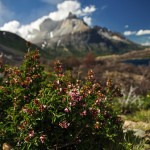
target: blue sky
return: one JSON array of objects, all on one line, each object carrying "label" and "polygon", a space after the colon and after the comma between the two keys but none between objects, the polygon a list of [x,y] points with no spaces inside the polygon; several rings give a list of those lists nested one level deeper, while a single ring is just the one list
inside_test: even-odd
[{"label": "blue sky", "polygon": [[[24,26],[29,26],[31,25],[37,26],[36,22],[32,25],[32,22],[34,22],[38,19],[42,18],[44,16],[50,16],[55,19],[64,16],[65,17],[66,10],[61,11],[61,9],[69,9],[76,13],[79,17],[83,17],[91,26],[98,25],[104,27],[106,27],[111,30],[119,32],[123,34],[128,38],[136,42],[141,43],[146,45],[150,45],[150,0],[71,0],[76,3],[69,4],[69,6],[67,2],[64,6],[64,0],[0,0],[0,30],[4,29],[18,33],[24,33],[22,29],[29,30]],[[77,9],[71,8],[72,7],[77,7]],[[26,34],[30,33],[26,30]],[[53,12],[58,13],[53,15]],[[14,21],[12,26],[12,21]],[[11,25],[11,30],[10,28]]]}]

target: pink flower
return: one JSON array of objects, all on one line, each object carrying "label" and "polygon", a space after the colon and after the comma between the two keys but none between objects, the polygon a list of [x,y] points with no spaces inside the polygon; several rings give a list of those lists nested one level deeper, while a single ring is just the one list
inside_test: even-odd
[{"label": "pink flower", "polygon": [[46,105],[42,105],[42,103],[39,108],[42,113],[44,110],[45,109],[48,107]]},{"label": "pink flower", "polygon": [[86,124],[86,128],[90,127],[88,126],[90,125]]},{"label": "pink flower", "polygon": [[84,111],[79,114],[82,116],[86,116],[86,112],[87,113],[85,109]]},{"label": "pink flower", "polygon": [[67,113],[70,111],[68,110],[70,109],[66,108],[63,110]]},{"label": "pink flower", "polygon": [[97,109],[97,113],[100,113],[100,109]]},{"label": "pink flower", "polygon": [[75,89],[71,91],[70,90],[69,95],[73,101],[81,101],[82,100],[82,96],[81,96],[79,91]]},{"label": "pink flower", "polygon": [[86,106],[85,102],[83,105],[82,103],[82,107],[86,107]]},{"label": "pink flower", "polygon": [[60,81],[58,80],[55,82],[58,84],[60,84]]},{"label": "pink flower", "polygon": [[62,88],[59,88],[59,91],[62,92]]},{"label": "pink flower", "polygon": [[71,84],[68,84],[68,88],[71,88]]},{"label": "pink flower", "polygon": [[94,109],[91,107],[90,106],[89,111],[92,111]]},{"label": "pink flower", "polygon": [[41,144],[42,143],[44,143],[46,138],[46,137],[47,136],[42,134],[40,137]]},{"label": "pink flower", "polygon": [[90,107],[89,110],[93,117],[95,117],[100,113],[100,109],[95,109]]},{"label": "pink flower", "polygon": [[96,129],[100,128],[100,126],[99,122],[96,122],[94,125],[95,130]]},{"label": "pink flower", "polygon": [[62,121],[64,122],[60,122],[59,125],[60,126],[62,127],[60,128],[65,128],[65,129],[69,127],[70,123],[66,122],[68,121]]},{"label": "pink flower", "polygon": [[28,111],[28,109],[24,107],[23,106],[22,111],[25,113],[29,112]]},{"label": "pink flower", "polygon": [[95,105],[100,105],[100,101],[102,100],[98,99],[95,101]]},{"label": "pink flower", "polygon": [[32,130],[29,132],[29,136],[30,138],[34,136],[34,130]]},{"label": "pink flower", "polygon": [[76,102],[70,102],[70,104],[69,102],[70,106],[75,106],[76,104]]}]

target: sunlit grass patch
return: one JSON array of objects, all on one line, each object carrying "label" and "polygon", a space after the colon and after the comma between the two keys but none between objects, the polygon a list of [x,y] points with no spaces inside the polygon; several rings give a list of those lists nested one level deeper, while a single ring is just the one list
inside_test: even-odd
[{"label": "sunlit grass patch", "polygon": [[128,119],[134,121],[140,121],[148,123],[150,123],[150,110],[140,110],[142,111],[138,111],[132,114],[127,116]]}]

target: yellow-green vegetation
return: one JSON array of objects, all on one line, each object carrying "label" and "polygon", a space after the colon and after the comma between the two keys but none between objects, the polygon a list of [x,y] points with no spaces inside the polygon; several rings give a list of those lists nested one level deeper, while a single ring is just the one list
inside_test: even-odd
[{"label": "yellow-green vegetation", "polygon": [[150,130],[150,123],[146,123],[141,121],[137,122],[129,120],[125,120],[124,127],[126,128],[135,129],[139,129],[145,131]]},{"label": "yellow-green vegetation", "polygon": [[149,150],[150,149],[149,144],[145,144],[145,142],[143,141],[138,144],[133,146],[133,150]]},{"label": "yellow-green vegetation", "polygon": [[124,129],[125,134],[125,138],[127,142],[131,144],[132,150],[149,150],[150,148],[150,112],[149,108],[150,108],[149,94],[148,94],[145,96],[136,95],[133,88],[131,88],[128,94],[123,92],[123,97],[119,99],[118,107],[120,106],[121,117],[124,121],[123,129]]},{"label": "yellow-green vegetation", "polygon": [[128,119],[136,122],[143,121],[141,122],[149,123],[149,128],[150,126],[150,110],[142,110],[138,111],[132,114],[127,116]]}]

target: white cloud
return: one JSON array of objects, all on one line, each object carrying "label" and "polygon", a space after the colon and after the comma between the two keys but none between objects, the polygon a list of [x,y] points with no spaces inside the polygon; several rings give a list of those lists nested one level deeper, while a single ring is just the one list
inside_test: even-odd
[{"label": "white cloud", "polygon": [[27,40],[31,40],[36,36],[34,35],[36,31],[39,31],[39,27],[42,22],[47,18],[49,17],[45,16],[43,17],[42,17],[31,23],[27,25],[21,25],[18,21],[14,20],[4,24],[3,27],[0,27],[0,30],[7,31],[11,31],[9,32],[15,33],[19,35]]},{"label": "white cloud", "polygon": [[146,35],[150,35],[150,30],[146,30],[140,29],[142,30],[134,31],[125,31],[124,34],[125,36],[129,36],[134,35],[139,36]]},{"label": "white cloud", "polygon": [[0,28],[0,30],[9,31],[13,33],[16,33],[17,32],[19,27],[20,27],[20,23],[18,21],[14,20],[10,22],[4,24],[3,27]]},{"label": "white cloud", "polygon": [[49,17],[46,16],[44,16],[31,23],[27,25],[23,25],[19,28],[18,29],[16,33],[23,37],[24,38],[28,40],[32,40],[35,36],[37,30],[38,31],[41,29],[39,28],[41,23],[46,19]]},{"label": "white cloud", "polygon": [[129,36],[137,34],[136,33],[136,31],[126,31],[123,33],[125,36]]},{"label": "white cloud", "polygon": [[94,13],[92,12],[96,11],[96,9],[94,5],[90,5],[92,6],[88,6],[83,9],[83,13],[87,14]]},{"label": "white cloud", "polygon": [[0,1],[0,25],[1,25],[5,22],[12,18],[12,16],[15,14],[9,10],[2,2],[1,0]]},{"label": "white cloud", "polygon": [[87,16],[86,16],[82,18],[84,19],[83,20],[90,26],[92,25],[92,18]]},{"label": "white cloud", "polygon": [[70,1],[64,1],[64,2],[57,5],[57,11],[53,12],[50,13],[49,16],[51,19],[57,21],[62,20],[66,18],[68,16],[69,12],[73,12],[71,13],[76,14],[78,15],[82,13],[81,8],[81,4],[79,2],[75,1],[74,1],[68,0]]},{"label": "white cloud", "polygon": [[138,36],[145,35],[149,35],[150,34],[150,30],[141,30],[143,29],[139,30],[136,34]]},{"label": "white cloud", "polygon": [[94,5],[86,6],[86,7],[82,9],[81,6],[81,5],[78,1],[74,1],[68,0],[69,1],[64,1],[64,2],[57,5],[57,11],[50,13],[49,16],[51,19],[57,21],[62,20],[66,18],[71,11],[72,13],[77,15],[78,16],[86,16],[92,14],[95,10],[96,12],[96,9]]},{"label": "white cloud", "polygon": [[22,24],[15,20],[14,20],[4,24],[0,29],[1,30],[9,31],[17,34],[21,36],[27,40],[32,41],[32,40],[36,35],[37,33],[40,29],[40,25],[45,19],[49,18],[55,21],[59,21],[65,19],[68,15],[71,12],[79,17],[82,16],[84,16],[84,21],[89,25],[93,24],[92,23],[92,18],[87,15],[89,15],[93,13],[96,9],[94,5],[87,6],[84,8],[81,7],[81,3],[78,1],[67,0],[59,4],[57,4],[57,10],[53,12],[50,12],[49,15],[45,16],[42,17],[34,21],[29,24],[25,25],[20,25]]}]

